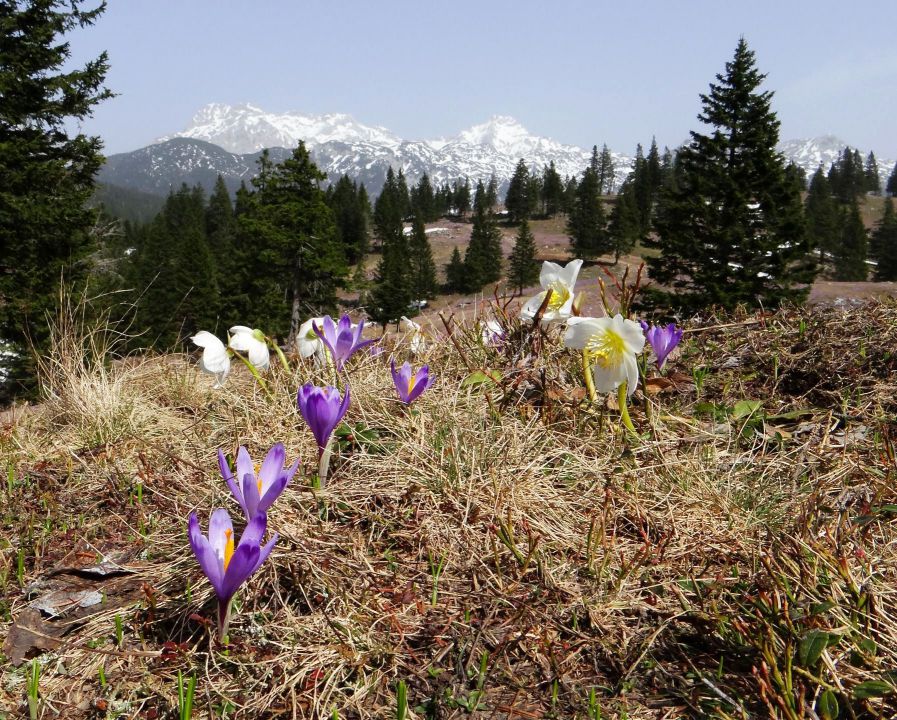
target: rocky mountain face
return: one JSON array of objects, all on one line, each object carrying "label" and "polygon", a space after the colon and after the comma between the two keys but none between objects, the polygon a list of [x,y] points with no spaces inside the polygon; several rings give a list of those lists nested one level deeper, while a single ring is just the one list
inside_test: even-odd
[{"label": "rocky mountain face", "polygon": [[[343,114],[312,116],[295,113],[271,114],[250,105],[233,106],[213,104],[200,109],[186,130],[161,138],[156,144],[128,153],[109,156],[98,178],[102,182],[162,195],[183,182],[211,188],[220,173],[232,191],[255,175],[257,158],[263,148],[270,148],[273,161],[281,161],[302,138],[317,164],[332,182],[345,173],[365,184],[372,196],[380,192],[388,168],[402,169],[410,186],[426,171],[434,185],[465,178],[487,181],[494,172],[502,194],[520,157],[539,171],[553,161],[561,176],[578,176],[587,165],[592,151],[530,134],[520,123],[510,117],[496,116],[451,138],[417,141],[402,140],[383,127],[366,126]],[[827,168],[847,144],[831,135],[807,140],[782,142],[779,149],[811,175],[820,164]],[[617,187],[629,173],[633,157],[613,151]],[[879,166],[884,183],[894,163],[879,158]]]}]

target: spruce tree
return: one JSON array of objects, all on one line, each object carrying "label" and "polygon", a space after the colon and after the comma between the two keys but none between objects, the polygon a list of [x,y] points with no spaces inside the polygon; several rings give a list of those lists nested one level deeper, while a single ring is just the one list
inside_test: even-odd
[{"label": "spruce tree", "polygon": [[16,362],[6,358],[7,379],[0,391],[0,401],[12,394],[33,389],[34,369],[28,343],[40,354],[47,349],[49,334],[44,316],[55,311],[59,300],[60,281],[75,292],[82,287],[91,269],[89,257],[96,245],[92,229],[98,213],[86,205],[95,188],[95,175],[102,162],[100,138],[77,132],[79,122],[90,116],[95,106],[112,95],[103,85],[108,68],[106,52],[80,67],[68,66],[71,50],[65,36],[72,31],[93,25],[105,9],[105,2],[90,10],[83,10],[81,0],[7,0],[0,3],[0,338],[19,356]]},{"label": "spruce tree", "polygon": [[446,282],[445,287],[446,291],[450,293],[463,293],[466,289],[466,272],[463,260],[458,246],[454,246],[450,261],[445,267]]},{"label": "spruce tree", "polygon": [[357,183],[345,173],[337,182],[329,187],[326,195],[327,203],[334,215],[337,242],[341,247],[347,262],[351,265],[359,263],[369,249],[369,230],[368,226],[367,201],[362,197]]},{"label": "spruce tree", "polygon": [[381,258],[377,266],[371,298],[372,307],[367,311],[372,319],[385,325],[396,321],[403,315],[407,314],[412,298],[412,293],[409,263],[409,251],[407,239],[401,232],[398,236],[393,236],[383,242]]},{"label": "spruce tree", "polygon": [[680,306],[699,307],[715,304],[730,308],[740,303],[775,307],[786,301],[804,300],[817,270],[806,235],[800,195],[793,183],[786,178],[784,160],[777,150],[779,122],[770,106],[772,92],[758,90],[765,76],[756,69],[754,55],[742,38],[725,70],[702,98],[703,110],[698,119],[710,127],[709,135],[692,131],[690,144],[679,152],[675,187],[664,192],[662,205],[655,220],[656,238],[645,243],[661,252],[647,261],[653,279],[679,293],[666,299]]},{"label": "spruce tree", "polygon": [[508,221],[514,225],[524,220],[528,219],[530,212],[529,187],[529,172],[523,157],[516,164],[515,170],[510,180],[505,199],[505,207],[508,212]]},{"label": "spruce tree", "polygon": [[424,223],[433,221],[437,219],[435,196],[427,173],[424,173],[412,191],[411,196],[411,213],[420,217]]},{"label": "spruce tree", "polygon": [[881,190],[879,172],[877,161],[874,152],[870,151],[867,157],[864,168],[865,184],[865,191],[874,194],[880,194]]},{"label": "spruce tree", "polygon": [[313,162],[302,141],[281,164],[273,164],[265,151],[259,160],[259,175],[252,180],[255,194],[245,213],[238,216],[238,237],[244,252],[244,294],[251,304],[247,307],[243,324],[264,329],[268,334],[293,340],[300,324],[308,317],[334,312],[336,307],[336,290],[344,284],[347,271],[344,254],[337,240],[334,219],[320,184],[326,177]]},{"label": "spruce tree", "polygon": [[491,217],[486,211],[484,202],[475,211],[470,242],[464,256],[465,278],[466,291],[475,292],[480,290],[487,284],[498,280],[501,276],[502,251],[501,246],[501,234]]},{"label": "spruce tree", "polygon": [[415,215],[412,222],[412,230],[409,245],[408,261],[409,266],[410,284],[412,300],[432,299],[437,294],[436,268],[431,245],[427,236],[423,218],[419,215]]},{"label": "spruce tree", "polygon": [[578,258],[594,258],[608,252],[610,248],[606,228],[606,218],[600,193],[600,185],[597,173],[590,165],[586,170],[576,189],[576,194],[573,206],[569,212],[567,227],[573,255]]},{"label": "spruce tree", "polygon": [[808,239],[814,247],[818,248],[820,264],[824,265],[830,260],[840,241],[840,213],[827,178],[820,167],[814,174],[811,180],[805,205]]},{"label": "spruce tree", "polygon": [[858,202],[855,198],[844,209],[839,242],[833,254],[834,277],[835,281],[866,281],[868,272],[866,261],[868,249],[868,236],[860,214]]},{"label": "spruce tree", "polygon": [[614,162],[610,152],[606,144],[604,144],[597,164],[597,169],[598,179],[600,186],[600,191],[602,195],[608,195],[613,193],[615,186],[615,171]]},{"label": "spruce tree", "polygon": [[639,210],[635,199],[635,195],[632,183],[627,179],[622,186],[615,205],[611,213],[608,233],[616,264],[622,255],[629,253],[642,236]]},{"label": "spruce tree", "polygon": [[490,176],[489,180],[485,188],[484,205],[487,213],[491,215],[494,211],[495,206],[497,202],[498,182],[494,171]]},{"label": "spruce tree", "polygon": [[403,213],[402,206],[403,200],[397,179],[391,167],[387,171],[385,183],[374,205],[374,223],[375,233],[382,247],[402,234],[403,227]]},{"label": "spruce tree", "polygon": [[217,285],[220,296],[218,307],[219,313],[228,327],[239,322],[238,312],[236,299],[239,293],[240,260],[237,256],[235,243],[236,229],[236,220],[232,201],[222,176],[219,175],[205,211],[205,234],[209,251],[214,259]]},{"label": "spruce tree", "polygon": [[526,220],[523,220],[520,225],[509,260],[508,279],[509,284],[521,291],[525,288],[538,282],[540,271],[536,258],[536,249],[534,237]]},{"label": "spruce tree", "polygon": [[871,253],[876,260],[875,281],[897,281],[897,217],[892,200],[889,196],[885,201],[884,208],[884,213],[871,238]]},{"label": "spruce tree", "polygon": [[897,163],[895,163],[886,185],[886,191],[889,195],[893,196],[897,196]]},{"label": "spruce tree", "polygon": [[471,207],[471,197],[469,180],[465,178],[464,182],[456,181],[453,185],[452,202],[456,215],[463,217],[468,213]]},{"label": "spruce tree", "polygon": [[564,186],[561,178],[555,167],[553,159],[543,171],[542,186],[542,200],[545,214],[549,217],[552,217],[563,210],[563,206]]}]

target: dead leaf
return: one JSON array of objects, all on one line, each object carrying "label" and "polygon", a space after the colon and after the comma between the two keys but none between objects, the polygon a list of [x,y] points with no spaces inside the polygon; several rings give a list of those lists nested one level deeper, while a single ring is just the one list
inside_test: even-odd
[{"label": "dead leaf", "polygon": [[16,617],[10,628],[3,646],[3,652],[10,660],[13,666],[18,667],[29,657],[44,651],[56,649],[62,644],[60,638],[64,633],[66,628],[55,625],[45,620],[39,611],[32,608],[25,608]]}]

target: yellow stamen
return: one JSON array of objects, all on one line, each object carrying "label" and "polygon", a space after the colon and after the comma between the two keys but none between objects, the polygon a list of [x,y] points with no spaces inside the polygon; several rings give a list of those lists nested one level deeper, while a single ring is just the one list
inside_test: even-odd
[{"label": "yellow stamen", "polygon": [[223,559],[224,570],[226,571],[233,555],[234,551],[233,531],[230,528],[225,531],[226,540],[224,552],[224,561]]},{"label": "yellow stamen", "polygon": [[416,373],[413,373],[409,381],[408,388],[408,395],[412,392],[415,385],[416,379]]},{"label": "yellow stamen", "polygon": [[586,350],[591,364],[598,364],[603,368],[618,367],[622,362],[626,350],[624,338],[612,330],[604,330],[603,332],[597,333],[590,338],[586,346]]},{"label": "yellow stamen", "polygon": [[[552,291],[550,300],[546,309],[550,311],[558,311],[568,300],[572,296],[569,288],[559,281],[555,281],[550,284],[548,288]],[[542,296],[544,300],[544,292]]]}]

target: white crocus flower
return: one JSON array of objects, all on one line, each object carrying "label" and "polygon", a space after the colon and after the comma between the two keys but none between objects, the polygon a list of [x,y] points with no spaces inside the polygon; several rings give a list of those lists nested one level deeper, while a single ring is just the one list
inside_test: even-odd
[{"label": "white crocus flower", "polygon": [[314,326],[321,328],[323,324],[324,317],[316,317],[308,320],[301,325],[296,336],[296,343],[301,358],[305,359],[314,356],[314,363],[319,366],[323,365],[326,359],[326,348],[322,339],[315,333]]},{"label": "white crocus flower", "polygon": [[260,331],[244,326],[232,326],[230,330],[230,336],[229,347],[236,351],[247,354],[249,362],[258,370],[267,370],[270,363],[270,355],[264,334]]},{"label": "white crocus flower", "polygon": [[409,348],[413,355],[417,355],[425,351],[427,347],[421,328],[421,325],[411,320],[405,316],[401,316],[401,325],[406,332],[412,333]]},{"label": "white crocus flower", "polygon": [[201,331],[191,337],[191,341],[196,345],[204,349],[200,361],[200,367],[202,371],[216,376],[216,383],[214,387],[218,388],[222,386],[230,370],[230,357],[225,346],[221,340],[214,335],[206,331]]},{"label": "white crocus flower", "polygon": [[526,302],[521,311],[520,316],[523,321],[532,322],[545,297],[546,293],[550,290],[551,296],[541,321],[544,325],[565,320],[571,316],[574,297],[574,287],[583,261],[576,258],[563,267],[555,263],[547,261],[543,262],[540,274],[540,281],[543,291]]},{"label": "white crocus flower", "polygon": [[572,317],[568,319],[563,341],[565,346],[585,352],[594,380],[595,389],[599,392],[607,393],[617,390],[623,382],[627,382],[627,395],[631,396],[638,384],[639,372],[636,356],[642,352],[645,344],[645,337],[641,327],[636,323],[618,314],[611,318]]}]

